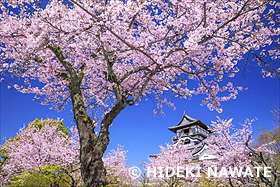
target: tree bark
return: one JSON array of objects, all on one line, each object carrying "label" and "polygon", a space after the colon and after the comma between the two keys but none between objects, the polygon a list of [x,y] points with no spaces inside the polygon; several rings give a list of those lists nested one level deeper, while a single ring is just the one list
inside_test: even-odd
[{"label": "tree bark", "polygon": [[80,88],[75,86],[70,85],[70,90],[72,102],[72,106],[74,114],[74,118],[79,131],[80,145],[80,152],[81,172],[83,180],[87,187],[98,187],[106,184],[105,177],[105,172],[103,163],[102,159],[103,155],[107,148],[109,141],[109,134],[108,130],[110,126],[115,118],[126,106],[126,101],[118,102],[104,117],[101,123],[99,136],[96,136],[94,129],[94,123],[87,114],[86,110],[84,105],[83,98]]},{"label": "tree bark", "polygon": [[106,184],[105,178],[105,174],[104,165],[102,159],[103,155],[107,148],[109,141],[109,134],[108,130],[110,126],[115,118],[127,105],[131,101],[128,101],[122,97],[118,97],[117,103],[104,117],[101,123],[100,127],[100,131],[98,137],[95,133],[95,124],[88,115],[84,104],[83,97],[80,86],[84,76],[83,71],[85,64],[81,67],[78,74],[70,64],[66,62],[62,52],[59,47],[53,46],[47,46],[55,54],[57,58],[60,62],[65,68],[68,73],[62,78],[68,81],[69,85],[68,85],[71,97],[72,103],[72,108],[74,115],[74,119],[76,123],[78,129],[80,142],[80,152],[81,172],[82,178],[87,187],[98,187]]}]

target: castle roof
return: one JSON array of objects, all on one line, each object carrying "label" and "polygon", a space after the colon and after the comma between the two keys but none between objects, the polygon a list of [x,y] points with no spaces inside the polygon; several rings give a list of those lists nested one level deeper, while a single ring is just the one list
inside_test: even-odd
[{"label": "castle roof", "polygon": [[198,119],[193,118],[185,114],[184,114],[180,122],[175,126],[168,127],[169,130],[175,133],[176,133],[176,131],[183,128],[192,126],[197,125],[201,126],[201,127],[210,132],[210,131],[207,126]]}]

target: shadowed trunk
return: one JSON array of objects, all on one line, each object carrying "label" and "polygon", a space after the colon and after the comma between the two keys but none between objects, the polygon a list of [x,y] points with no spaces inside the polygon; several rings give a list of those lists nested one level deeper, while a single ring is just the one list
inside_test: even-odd
[{"label": "shadowed trunk", "polygon": [[74,116],[75,121],[78,128],[80,141],[80,150],[81,172],[83,180],[88,187],[97,187],[106,184],[105,177],[105,172],[103,163],[102,159],[103,155],[107,148],[109,141],[109,134],[108,129],[117,115],[124,109],[126,105],[125,102],[120,102],[115,105],[104,117],[101,123],[100,129],[99,136],[96,136],[94,129],[94,123],[87,114],[84,104],[82,94],[80,88],[76,87],[76,89],[72,86],[70,86],[71,97]]},{"label": "shadowed trunk", "polygon": [[117,115],[127,106],[127,100],[122,98],[118,100],[117,104],[105,115],[101,123],[100,127],[100,131],[97,137],[94,130],[95,128],[95,124],[88,115],[84,104],[83,97],[80,86],[82,81],[84,77],[83,70],[85,68],[85,64],[81,66],[80,71],[79,69],[78,74],[73,67],[69,63],[65,61],[65,58],[62,53],[60,48],[55,46],[47,46],[56,56],[59,61],[65,68],[68,74],[63,73],[56,75],[66,80],[67,80],[72,102],[72,108],[74,115],[74,119],[76,123],[78,129],[80,141],[80,152],[81,172],[82,178],[87,187],[98,187],[106,184],[105,178],[105,174],[104,165],[102,159],[103,155],[107,148],[109,141],[109,134],[108,129]]}]

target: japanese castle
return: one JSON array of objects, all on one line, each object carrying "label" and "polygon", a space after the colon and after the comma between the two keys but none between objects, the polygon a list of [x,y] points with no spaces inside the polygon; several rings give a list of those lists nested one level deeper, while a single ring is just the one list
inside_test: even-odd
[{"label": "japanese castle", "polygon": [[193,145],[195,145],[199,143],[203,140],[208,137],[211,132],[206,125],[199,120],[192,118],[184,114],[181,120],[176,126],[172,126],[168,128],[171,131],[175,133],[176,133],[177,136],[173,137],[172,140],[173,144],[177,143],[177,142],[179,139],[184,140],[184,144],[191,147]]},{"label": "japanese castle", "polygon": [[170,126],[168,129],[176,134],[177,135],[172,138],[172,143],[174,144],[178,142],[179,140],[184,142],[184,145],[190,150],[194,149],[192,154],[193,156],[196,160],[215,159],[218,157],[211,155],[211,153],[207,151],[207,144],[202,140],[204,140],[212,135],[212,133],[208,126],[203,123],[198,119],[195,119],[189,116],[184,113],[184,114],[180,122],[175,126]]}]

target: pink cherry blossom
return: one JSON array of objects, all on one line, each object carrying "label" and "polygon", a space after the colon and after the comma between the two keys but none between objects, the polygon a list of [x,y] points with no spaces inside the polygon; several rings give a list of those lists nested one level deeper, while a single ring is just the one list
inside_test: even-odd
[{"label": "pink cherry blossom", "polygon": [[48,120],[47,122],[43,122],[44,126],[40,129],[37,127],[35,127],[30,124],[28,128],[21,128],[19,132],[15,138],[7,140],[5,144],[0,148],[5,150],[9,156],[8,162],[4,164],[2,169],[6,177],[2,179],[2,183],[7,182],[11,176],[17,175],[18,173],[31,170],[35,168],[42,168],[42,166],[52,165],[56,165],[63,166],[66,171],[69,167],[74,168],[79,168],[79,141],[74,139],[76,130],[72,127],[71,130],[74,136],[69,137],[69,136],[58,130],[58,126],[51,124],[53,120]]},{"label": "pink cherry blossom", "polygon": [[[263,68],[263,77],[278,77],[279,73],[275,63],[279,58],[279,47],[274,48],[279,44],[280,24],[276,21],[279,7],[275,0],[243,0],[239,1],[227,0],[184,1],[172,0],[168,1],[158,0],[149,1],[137,0],[120,1],[116,0],[102,1],[85,0],[69,0],[70,4],[65,4],[60,0],[50,0],[45,8],[41,8],[38,0],[5,0],[0,3],[1,14],[0,21],[1,56],[0,67],[0,74],[15,77],[21,77],[25,83],[13,87],[23,93],[32,93],[37,98],[41,98],[42,104],[51,104],[53,109],[62,110],[67,103],[72,102],[74,114],[78,129],[81,142],[81,155],[82,177],[88,186],[94,186],[93,182],[105,184],[101,176],[102,166],[102,156],[106,149],[109,142],[108,135],[108,129],[117,115],[127,106],[133,105],[145,98],[154,98],[158,103],[155,113],[164,114],[162,110],[165,103],[175,109],[172,103],[166,100],[164,93],[171,92],[177,97],[190,99],[193,95],[202,94],[206,96],[202,103],[212,110],[222,111],[221,102],[235,99],[242,86],[237,87],[223,82],[225,76],[232,77],[239,71],[237,65],[247,55],[254,62]],[[103,118],[99,134],[95,134],[95,125],[89,116]],[[100,180],[96,182],[89,178],[94,175],[96,165],[100,165],[97,175]],[[93,148],[100,145],[102,149]],[[86,171],[94,172],[88,175]],[[38,88],[37,82],[42,83]],[[97,158],[91,157],[93,153]],[[95,152],[101,150],[101,154]]]}]

